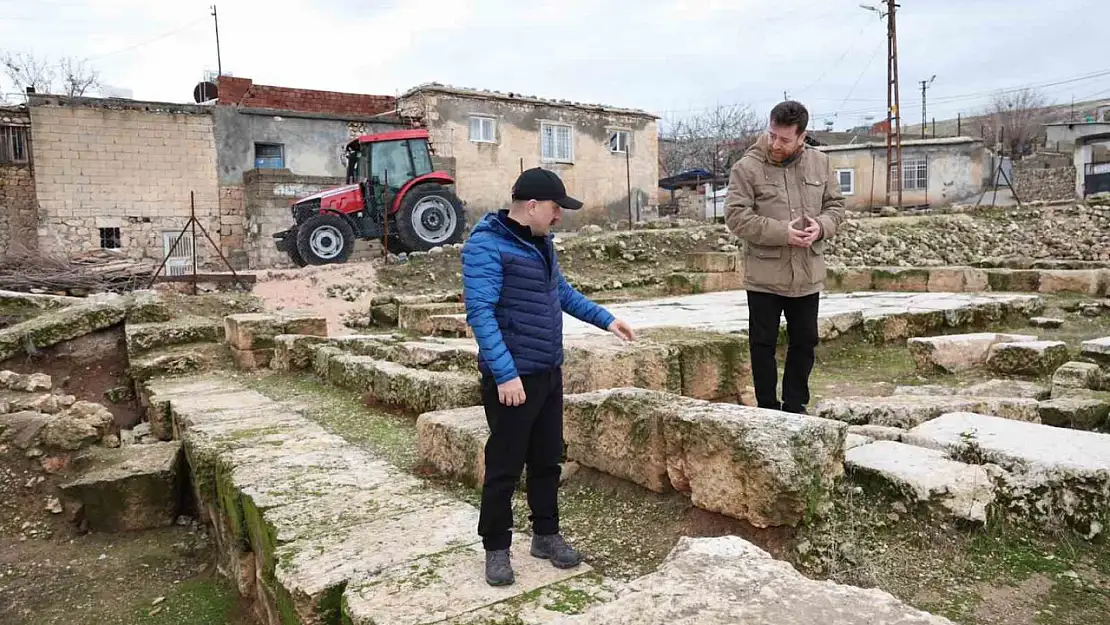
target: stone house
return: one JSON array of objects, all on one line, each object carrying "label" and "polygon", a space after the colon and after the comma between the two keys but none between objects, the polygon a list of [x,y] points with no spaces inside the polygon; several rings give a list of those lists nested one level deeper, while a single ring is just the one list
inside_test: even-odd
[{"label": "stone house", "polygon": [[35,194],[30,125],[30,116],[25,107],[0,107],[0,258],[10,251],[24,249],[33,250],[37,248],[36,233],[37,202]]},{"label": "stone house", "polygon": [[[981,193],[986,179],[990,178],[985,149],[981,140],[967,137],[953,137],[918,140],[902,140],[903,207],[942,205],[966,200]],[[845,197],[847,209],[855,210],[868,210],[886,205],[886,186],[891,179],[887,165],[885,142],[871,142],[821,146],[817,148],[829,155],[831,167]]]},{"label": "stone house", "polygon": [[1110,191],[1110,107],[1105,111],[1100,111],[1098,116],[1091,121],[1055,123],[1046,124],[1047,143],[1058,151],[1072,154],[1075,174],[1074,186],[1075,196],[1080,197]]},{"label": "stone house", "polygon": [[564,217],[565,227],[572,228],[588,223],[628,221],[630,197],[634,221],[655,214],[658,176],[658,117],[643,111],[526,96],[520,94],[462,89],[433,83],[418,86],[401,95],[399,109],[401,116],[428,127],[438,162],[457,178],[457,193],[466,205],[470,223],[485,213],[508,205],[512,184],[522,169],[541,166],[559,173],[571,195],[585,202],[582,211],[568,211]]}]

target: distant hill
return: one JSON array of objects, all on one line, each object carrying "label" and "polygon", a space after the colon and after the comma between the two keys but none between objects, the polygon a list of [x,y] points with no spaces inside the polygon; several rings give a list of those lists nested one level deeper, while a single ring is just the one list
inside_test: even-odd
[{"label": "distant hill", "polygon": [[[1044,123],[1052,123],[1065,122],[1070,120],[1083,121],[1089,116],[1093,118],[1100,107],[1110,105],[1110,98],[1081,102],[1076,102],[1073,109],[1072,103],[1050,105],[1041,109],[1044,119]],[[966,116],[959,120],[955,118],[936,121],[935,137],[960,136],[980,137],[981,129],[989,126],[986,122],[987,116]],[[920,138],[921,124],[904,126],[903,139]],[[933,127],[927,127],[928,138],[933,136]],[[1040,136],[1040,143],[1043,144],[1044,136],[1043,130]]]}]

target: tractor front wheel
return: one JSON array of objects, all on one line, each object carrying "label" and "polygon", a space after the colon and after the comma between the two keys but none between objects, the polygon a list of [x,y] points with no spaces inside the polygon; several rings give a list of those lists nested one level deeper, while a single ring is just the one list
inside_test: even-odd
[{"label": "tractor front wheel", "polygon": [[353,251],[355,240],[354,230],[344,218],[336,214],[322,213],[305,220],[297,229],[296,238],[297,250],[302,259],[311,265],[337,264],[346,262]]},{"label": "tractor front wheel", "polygon": [[427,251],[431,248],[460,242],[465,228],[465,215],[462,203],[452,191],[440,184],[428,183],[413,188],[404,197],[396,218],[398,237],[402,246],[409,251]]}]

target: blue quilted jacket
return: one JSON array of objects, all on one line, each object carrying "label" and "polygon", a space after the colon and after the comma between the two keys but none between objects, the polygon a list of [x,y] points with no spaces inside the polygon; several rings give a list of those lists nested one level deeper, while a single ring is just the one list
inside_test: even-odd
[{"label": "blue quilted jacket", "polygon": [[516,234],[494,214],[488,214],[477,223],[462,251],[463,283],[467,318],[479,347],[479,370],[501,384],[518,376],[542,372],[559,366],[563,363],[562,311],[605,330],[614,320],[613,315],[587,298],[567,283],[558,267],[550,235],[543,244],[550,246],[550,265],[536,245]]}]

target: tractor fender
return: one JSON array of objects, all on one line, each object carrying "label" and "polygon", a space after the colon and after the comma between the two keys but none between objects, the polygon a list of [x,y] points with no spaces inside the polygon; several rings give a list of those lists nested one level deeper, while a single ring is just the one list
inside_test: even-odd
[{"label": "tractor fender", "polygon": [[355,220],[352,213],[345,213],[330,207],[322,207],[318,212],[318,214],[333,214],[342,217],[352,228],[356,234],[360,231],[359,225]]},{"label": "tractor fender", "polygon": [[397,192],[392,201],[389,212],[391,216],[399,211],[402,203],[408,192],[415,186],[426,183],[436,183],[446,185],[455,185],[455,180],[449,173],[442,171],[436,171],[413,179],[408,182]]}]

